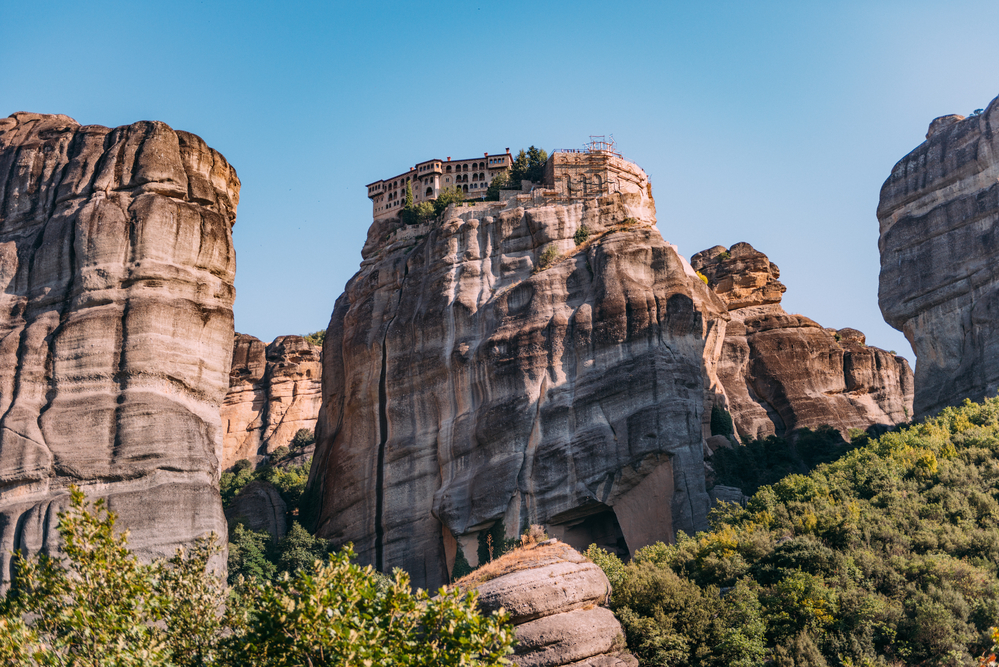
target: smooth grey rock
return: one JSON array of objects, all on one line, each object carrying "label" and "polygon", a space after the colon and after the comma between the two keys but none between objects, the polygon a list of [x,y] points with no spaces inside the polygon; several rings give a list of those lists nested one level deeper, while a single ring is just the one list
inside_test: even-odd
[{"label": "smooth grey rock", "polygon": [[562,561],[541,567],[518,571],[487,582],[478,586],[480,607],[491,612],[503,607],[511,614],[512,622],[519,624],[554,613],[567,611],[588,605],[601,605],[607,603],[610,593],[610,585],[602,570],[595,564],[588,562],[579,563]]},{"label": "smooth grey rock", "polygon": [[897,163],[882,188],[877,214],[880,225],[879,249],[881,256],[879,302],[885,321],[905,334],[916,356],[914,411],[916,418],[931,414],[947,406],[996,395],[999,384],[999,232],[999,98],[994,99],[981,115],[965,118],[950,116],[935,120],[925,141]]},{"label": "smooth grey rock", "polygon": [[106,496],[122,527],[130,530],[130,547],[142,558],[173,555],[176,548],[214,530],[224,541],[226,524],[217,492],[222,441],[218,409],[226,393],[232,340],[235,258],[231,235],[240,185],[232,166],[199,138],[157,122],[141,122],[115,129],[80,125],[66,116],[19,113],[0,121],[0,457],[0,557],[3,580],[10,578],[10,552],[53,552],[58,546],[56,513],[68,504],[68,485],[76,484],[91,498]]},{"label": "smooth grey rock", "polygon": [[558,667],[611,652],[620,645],[623,638],[620,624],[610,610],[602,607],[592,607],[587,609],[583,608],[548,616],[516,626],[517,643],[513,660],[520,667]]},{"label": "smooth grey rock", "polygon": [[[354,544],[360,561],[387,570],[399,566],[411,573],[415,585],[433,588],[448,581],[458,544],[474,566],[478,535],[500,520],[511,538],[529,524],[543,524],[551,533],[584,548],[590,539],[627,550],[708,527],[702,451],[705,337],[710,323],[703,304],[723,313],[724,307],[654,227],[654,203],[643,191],[564,205],[521,207],[514,203],[451,209],[442,223],[407,227],[396,221],[376,221],[370,229],[360,269],[336,304],[323,351],[323,405],[317,425],[317,448],[309,485],[313,526],[321,537]],[[585,224],[591,239],[578,248],[572,237]],[[550,247],[562,256],[542,270],[540,261]]]}]

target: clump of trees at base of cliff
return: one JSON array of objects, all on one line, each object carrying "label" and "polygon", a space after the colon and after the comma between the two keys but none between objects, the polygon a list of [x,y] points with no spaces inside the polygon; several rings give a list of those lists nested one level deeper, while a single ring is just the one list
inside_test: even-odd
[{"label": "clump of trees at base of cliff", "polygon": [[925,665],[968,665],[993,643],[990,633],[999,613],[999,398],[943,410],[937,417],[872,439],[806,475],[794,474],[760,488],[745,507],[722,503],[711,514],[712,531],[691,537],[679,535],[676,545],[657,544],[638,550],[629,564],[593,546],[587,554],[607,572],[613,586],[612,607],[626,629],[628,646],[644,665],[792,666]]},{"label": "clump of trees at base of cliff", "polygon": [[501,613],[486,617],[477,610],[476,594],[442,590],[433,599],[423,590],[411,591],[408,576],[399,569],[390,578],[355,564],[350,546],[326,559],[305,564],[273,581],[241,580],[232,589],[207,570],[219,547],[204,539],[187,553],[179,552],[173,559],[142,565],[127,549],[127,533],[115,532],[115,518],[100,499],[92,508],[74,487],[70,509],[60,514],[58,529],[65,558],[40,557],[19,561],[10,591],[0,601],[0,664],[25,666],[186,667],[267,667],[392,665],[416,667],[505,664],[514,638],[508,615]]}]

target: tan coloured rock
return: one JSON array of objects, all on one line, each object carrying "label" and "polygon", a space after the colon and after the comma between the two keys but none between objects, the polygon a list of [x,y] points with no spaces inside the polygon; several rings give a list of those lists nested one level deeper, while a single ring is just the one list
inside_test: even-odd
[{"label": "tan coloured rock", "polygon": [[299,429],[314,430],[321,403],[321,348],[311,344],[300,336],[280,336],[267,346],[255,337],[237,333],[234,338],[229,389],[221,410],[221,417],[224,430],[223,469],[229,469],[237,460],[246,459],[257,465],[279,446],[288,446]]},{"label": "tan coloured rock", "polygon": [[571,665],[597,667],[637,667],[638,661],[624,648],[625,640],[622,628],[612,612],[603,606],[609,601],[610,585],[602,570],[565,543],[551,540],[540,544],[515,549],[457,582],[462,589],[478,589],[480,609],[490,613],[502,607],[511,614],[517,640],[513,662],[520,667],[567,667]]},{"label": "tan coloured rock", "polygon": [[796,429],[829,425],[844,433],[851,428],[866,429],[875,425],[891,426],[909,421],[912,411],[913,377],[905,358],[865,344],[864,335],[855,329],[827,330],[805,316],[787,314],[779,304],[785,288],[779,281],[779,268],[747,243],[739,243],[726,250],[720,245],[692,256],[691,265],[708,278],[709,284],[728,305],[731,321],[727,323],[725,339],[717,371],[726,396],[720,402],[730,410],[738,435],[745,438],[789,435]]},{"label": "tan coloured rock", "polygon": [[229,352],[232,339],[235,259],[231,235],[240,184],[228,162],[199,138],[155,121],[114,128],[80,125],[67,117],[19,113],[0,121],[0,397],[0,546],[3,579],[9,577],[11,551],[53,551],[57,548],[56,513],[68,503],[68,486],[75,483],[91,497],[106,496],[122,527],[130,529],[130,547],[143,558],[172,555],[176,547],[212,530],[225,538],[225,524],[217,487],[222,440],[218,411],[228,386]]},{"label": "tan coloured rock", "polygon": [[[397,221],[377,221],[370,228],[360,270],[336,304],[324,349],[323,406],[317,426],[317,449],[308,491],[316,501],[313,524],[321,537],[354,544],[360,559],[384,570],[402,566],[419,586],[435,587],[447,581],[459,543],[474,566],[478,536],[500,521],[509,537],[530,523],[544,524],[551,533],[583,548],[593,540],[622,552],[706,527],[708,500],[704,485],[702,426],[705,340],[712,321],[703,314],[706,303],[722,314],[726,308],[654,228],[654,203],[645,193],[631,193],[560,205],[519,205],[516,200],[449,209],[443,222],[406,227]],[[591,238],[578,248],[572,237],[585,224]]]},{"label": "tan coloured rock", "polygon": [[881,269],[879,288],[879,303],[886,322],[904,333],[916,356],[914,413],[918,418],[969,398],[976,401],[997,394],[999,384],[999,229],[999,97],[982,114],[970,117],[950,116],[934,120],[924,142],[897,163],[882,188],[879,206]]}]

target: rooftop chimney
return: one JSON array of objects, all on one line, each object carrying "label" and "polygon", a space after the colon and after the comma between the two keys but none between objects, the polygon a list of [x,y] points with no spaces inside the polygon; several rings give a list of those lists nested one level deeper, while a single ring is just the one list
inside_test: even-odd
[{"label": "rooftop chimney", "polygon": [[451,158],[449,155],[447,158],[448,163],[451,159]]},{"label": "rooftop chimney", "polygon": [[484,155],[486,157],[488,157],[489,153],[488,155],[488,152],[485,152]]},{"label": "rooftop chimney", "polygon": [[511,153],[510,152],[510,148],[506,147],[508,148],[505,149],[507,154]]}]

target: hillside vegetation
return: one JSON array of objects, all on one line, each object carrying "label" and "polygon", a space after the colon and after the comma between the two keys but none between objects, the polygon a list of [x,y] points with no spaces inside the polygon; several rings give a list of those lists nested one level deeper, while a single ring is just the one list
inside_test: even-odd
[{"label": "hillside vegetation", "polygon": [[639,550],[628,565],[592,546],[587,554],[604,568],[614,587],[612,606],[626,628],[629,647],[645,665],[761,665],[768,660],[780,667],[808,665],[968,665],[992,643],[989,629],[999,618],[999,398],[979,404],[967,403],[917,425],[883,435],[804,475],[794,474],[758,490],[745,507],[725,503],[711,513],[713,531],[679,539],[675,545],[656,544]]}]

